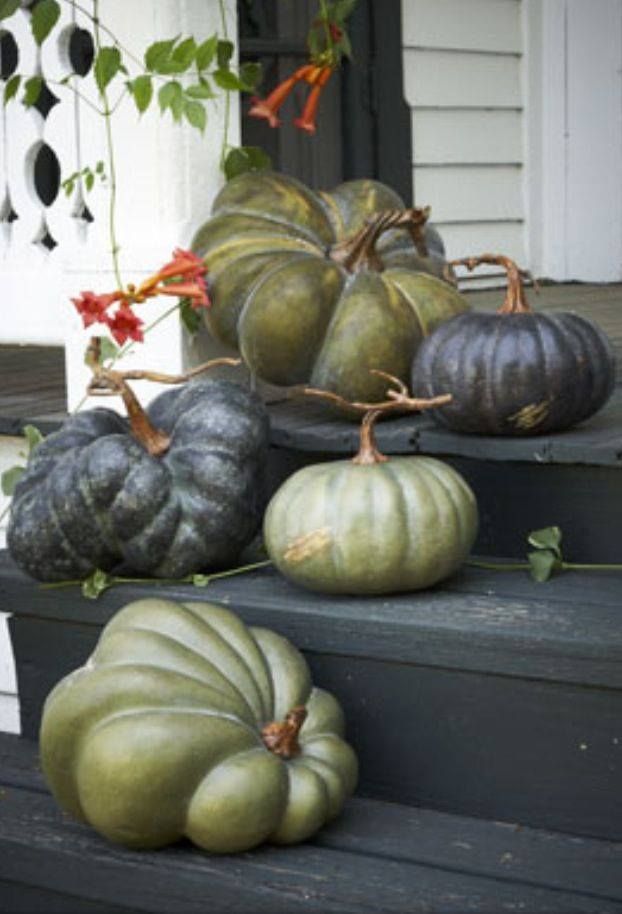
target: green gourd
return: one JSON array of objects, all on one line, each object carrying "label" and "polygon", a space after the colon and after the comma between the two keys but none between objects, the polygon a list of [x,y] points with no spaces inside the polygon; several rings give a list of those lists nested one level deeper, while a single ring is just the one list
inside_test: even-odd
[{"label": "green gourd", "polygon": [[89,661],[60,682],[46,699],[40,733],[41,762],[45,778],[61,808],[76,818],[86,822],[111,841],[138,848],[157,848],[186,837],[209,852],[224,853],[244,851],[266,841],[284,845],[304,841],[339,813],[357,780],[357,758],[343,738],[344,716],[334,696],[313,686],[304,657],[286,639],[267,629],[248,627],[229,609],[199,602],[183,604],[152,597],[128,604],[107,624]]},{"label": "green gourd", "polygon": [[293,177],[271,172],[245,173],[228,182],[214,202],[211,219],[196,233],[192,248],[204,258],[209,269],[211,306],[205,317],[214,337],[241,352],[252,372],[264,381],[283,386],[309,384],[353,400],[379,400],[383,393],[383,383],[370,372],[376,368],[407,381],[413,354],[424,337],[439,323],[468,309],[467,300],[442,278],[446,266],[443,244],[437,232],[426,225],[429,210],[405,209],[403,201],[389,188],[374,180],[350,180],[328,193],[315,193]]},{"label": "green gourd", "polygon": [[474,494],[461,476],[450,466],[434,458],[422,456],[385,457],[376,448],[372,431],[377,412],[368,413],[362,423],[360,451],[353,460],[339,460],[305,467],[286,480],[270,500],[264,520],[264,540],[270,558],[286,578],[306,588],[326,593],[377,594],[419,590],[433,585],[454,573],[468,556],[477,534],[478,516]]}]

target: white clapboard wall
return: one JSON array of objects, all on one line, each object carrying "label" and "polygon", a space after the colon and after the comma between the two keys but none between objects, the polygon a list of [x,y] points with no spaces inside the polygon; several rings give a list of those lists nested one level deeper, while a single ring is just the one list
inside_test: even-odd
[{"label": "white clapboard wall", "polygon": [[[42,147],[47,145],[64,176],[106,157],[104,120],[92,109],[98,102],[92,76],[78,80],[81,98],[59,83],[72,68],[67,49],[74,29],[92,27],[80,3],[63,2],[58,26],[40,49],[36,46],[30,28],[27,3],[2,23],[17,48],[17,72],[42,75],[59,100],[45,117],[15,100],[0,111],[0,344],[26,343],[63,346],[65,353],[69,409],[81,402],[89,374],[83,359],[88,336],[68,299],[82,290],[112,291],[116,285],[112,268],[108,227],[109,187],[98,182],[91,194],[78,184],[70,198],[61,191],[47,204],[38,194],[34,178],[35,162]],[[124,282],[138,282],[169,260],[174,247],[188,247],[196,229],[209,215],[212,201],[223,180],[219,167],[225,108],[219,101],[210,105],[206,133],[173,125],[170,117],[150,112],[140,119],[130,99],[124,99],[113,119],[118,187],[117,231]],[[101,0],[100,19],[138,57],[152,41],[190,33],[200,42],[216,31],[223,35],[219,2],[195,0]],[[176,373],[199,359],[174,316],[150,333],[145,342],[118,364],[122,367],[146,367]],[[15,673],[4,608],[0,605],[0,730],[15,731],[18,727]],[[23,444],[18,439],[0,438],[0,471],[14,464]],[[236,94],[231,93],[229,143],[239,144],[239,109]],[[144,316],[148,324],[171,306],[171,299],[146,303]],[[237,28],[235,0],[224,0],[229,35],[235,37]],[[136,384],[138,396],[147,402],[156,392],[156,385]],[[56,242],[51,250],[42,242],[48,235]],[[116,102],[118,90],[110,89],[111,101]],[[3,521],[0,525],[0,547],[4,540]]]},{"label": "white clapboard wall", "polygon": [[525,264],[524,150],[522,68],[523,40],[521,0],[402,0],[405,95],[412,110],[414,193],[417,204],[432,206],[432,219],[441,231],[451,259],[490,250],[503,252]]}]

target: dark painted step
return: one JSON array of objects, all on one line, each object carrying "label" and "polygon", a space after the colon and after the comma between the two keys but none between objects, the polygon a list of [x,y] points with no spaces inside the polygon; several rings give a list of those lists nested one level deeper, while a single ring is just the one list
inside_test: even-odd
[{"label": "dark painted step", "polygon": [[204,590],[186,586],[128,586],[112,588],[96,601],[85,600],[78,589],[45,590],[19,573],[6,554],[0,557],[0,607],[15,614],[10,622],[17,667],[24,734],[36,736],[44,696],[58,679],[85,661],[107,619],[129,600],[155,594],[182,600],[210,600],[227,604],[251,624],[266,625],[287,636],[305,652],[318,683],[335,692],[344,706],[349,723],[348,735],[361,760],[361,795],[490,819],[498,819],[601,838],[622,839],[622,629],[622,574],[565,574],[539,586],[522,573],[492,573],[469,568],[444,585],[426,593],[380,598],[322,597],[291,586],[272,570],[216,581]]},{"label": "dark painted step", "polygon": [[479,820],[364,799],[352,799],[339,819],[308,844],[290,848],[266,848],[234,857],[214,857],[184,844],[159,852],[134,852],[109,844],[88,827],[63,817],[48,794],[37,766],[35,743],[5,735],[0,738],[0,906],[1,910],[72,914],[76,912],[216,912],[275,914],[297,911],[346,914],[350,912],[489,912],[616,912],[622,911],[622,845]]},{"label": "dark painted step", "polygon": [[[514,439],[458,435],[440,428],[429,415],[407,416],[378,422],[377,436],[380,449],[388,454],[430,454],[449,461],[470,483],[479,501],[481,522],[475,550],[484,555],[524,556],[528,531],[555,524],[563,529],[566,558],[578,562],[622,562],[622,387],[602,412],[576,428],[559,434]],[[356,452],[358,439],[357,424],[331,415],[325,407],[298,398],[270,405],[272,433],[272,488],[298,468],[312,462],[343,458]]]}]

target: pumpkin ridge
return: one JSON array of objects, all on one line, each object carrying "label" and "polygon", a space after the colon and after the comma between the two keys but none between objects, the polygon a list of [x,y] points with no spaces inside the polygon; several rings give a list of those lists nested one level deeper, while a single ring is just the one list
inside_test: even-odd
[{"label": "pumpkin ridge", "polygon": [[[443,476],[442,467],[432,458],[423,458],[427,460],[427,468],[445,494],[447,500],[451,506],[454,519],[454,526],[459,532],[460,542],[465,543],[468,541],[466,536],[467,530],[460,506],[456,500],[456,490],[447,484],[447,480]],[[464,488],[462,477],[459,476],[457,480],[464,491],[470,498],[472,492],[468,487]]]},{"label": "pumpkin ridge", "polygon": [[184,604],[180,604],[194,619],[200,619],[204,627],[208,629],[210,639],[220,648],[226,648],[248,676],[249,683],[254,693],[253,711],[258,722],[262,720],[265,712],[263,696],[253,674],[253,672],[246,660],[231,642],[206,619],[199,617],[194,613]]},{"label": "pumpkin ridge", "polygon": [[395,458],[388,460],[382,464],[382,472],[391,480],[397,496],[395,500],[399,508],[399,514],[404,527],[408,532],[408,536],[403,536],[401,553],[395,564],[397,567],[401,566],[403,561],[407,556],[409,549],[409,541],[411,534],[411,519],[413,512],[408,510],[405,497],[403,484],[399,474],[399,462],[395,464]]},{"label": "pumpkin ridge", "polygon": [[57,532],[70,547],[72,556],[77,557],[84,566],[95,567],[93,560],[84,550],[88,548],[81,531],[75,531],[71,518],[63,518],[60,513],[59,494],[57,490],[58,481],[69,471],[72,494],[77,491],[82,500],[90,511],[92,533],[98,541],[98,553],[101,560],[101,553],[112,553],[106,561],[100,561],[105,570],[112,568],[118,559],[119,551],[118,541],[113,541],[104,534],[99,521],[99,514],[88,497],[85,497],[84,488],[81,483],[83,469],[86,462],[85,453],[89,446],[77,453],[75,462],[72,460],[57,462],[43,484],[45,499],[48,504],[48,517],[55,523]]},{"label": "pumpkin ridge", "polygon": [[607,401],[615,385],[615,371],[605,372],[594,372],[594,365],[612,365],[615,361],[608,341],[598,326],[593,324],[574,312],[555,315],[556,319],[573,338],[579,340],[590,372],[591,384],[591,395],[582,412],[580,421],[586,418]]},{"label": "pumpkin ridge", "polygon": [[99,720],[85,733],[84,742],[86,742],[101,729],[115,721],[130,718],[139,718],[146,715],[155,716],[165,715],[206,717],[224,719],[245,731],[256,739],[258,746],[263,745],[258,730],[239,717],[228,712],[206,708],[199,708],[181,707],[174,705],[146,705],[136,708],[129,708],[114,712]]},{"label": "pumpkin ridge", "polygon": [[[330,801],[329,791],[323,778],[309,766],[290,764],[286,764],[285,769],[288,779],[288,787],[287,800],[280,823],[268,840],[278,844],[289,844],[303,841],[317,830],[327,820]],[[316,793],[309,802],[309,779],[312,785],[310,793]],[[306,778],[307,788],[303,787]]]},{"label": "pumpkin ridge", "polygon": [[[308,666],[301,653],[288,640],[268,629],[253,626],[249,629],[266,661],[273,687],[274,703],[271,716],[275,720],[282,720],[295,707],[302,706],[306,707],[313,687]],[[291,687],[291,678],[299,678],[292,693],[286,696],[284,692],[284,686]],[[280,679],[275,678],[280,674]]]},{"label": "pumpkin ridge", "polygon": [[[412,312],[419,331],[420,340],[423,339],[426,335],[425,329],[418,311],[417,310],[411,297],[404,289],[397,278],[391,277],[390,280],[392,284],[397,290]],[[381,279],[387,284],[388,278],[383,275]]]},{"label": "pumpkin ridge", "polygon": [[[192,601],[182,604],[192,615],[208,624],[210,628],[222,636],[246,665],[259,693],[263,710],[263,722],[268,721],[272,715],[274,700],[270,675],[266,660],[249,629],[234,613],[222,606],[196,601]],[[255,670],[244,655],[242,649],[249,651],[260,666],[266,690],[258,680]],[[234,627],[223,632],[218,628],[219,622],[224,621]],[[248,644],[240,645],[240,649],[231,639],[239,637],[248,640]],[[196,607],[202,606],[209,614],[207,620]],[[237,622],[239,626],[236,632]]]},{"label": "pumpkin ridge", "polygon": [[[213,670],[216,674],[217,679],[225,682],[229,691],[230,697],[240,701],[241,706],[247,710],[249,718],[254,720],[256,716],[254,710],[245,696],[237,685],[232,681],[227,673],[222,671],[219,667],[206,656],[183,641],[167,633],[139,625],[125,625],[116,627],[113,633],[118,636],[128,632],[135,632],[147,637],[147,644],[150,639],[157,642],[173,644],[177,648],[194,660],[200,660],[200,666],[206,666],[206,675]],[[205,682],[217,690],[227,694],[221,686],[215,686],[206,677]],[[141,661],[157,668],[160,664],[152,660],[148,661]],[[111,662],[107,657],[101,664],[107,664]],[[101,645],[105,647],[105,638]],[[95,656],[95,662],[100,663]]]},{"label": "pumpkin ridge", "polygon": [[[285,219],[280,219],[270,214],[258,214],[256,211],[248,210],[242,207],[226,207],[218,212],[216,218],[222,215],[240,215],[259,225],[260,229],[266,223],[276,225],[286,230],[286,234],[296,236],[305,241],[309,242],[318,248],[320,255],[325,251],[326,247],[321,238],[311,229]],[[334,232],[332,224],[328,218],[327,223]]]},{"label": "pumpkin ridge", "polygon": [[581,387],[577,384],[572,409],[566,410],[570,416],[575,415],[579,416],[578,421],[582,421],[585,414],[589,415],[600,397],[595,396],[598,390],[598,383],[594,373],[589,344],[585,335],[578,332],[572,314],[564,315],[550,315],[560,327],[561,331],[565,338],[567,347],[570,351],[577,375],[582,376],[587,368],[589,383],[589,396],[585,398],[587,402],[582,404]]}]

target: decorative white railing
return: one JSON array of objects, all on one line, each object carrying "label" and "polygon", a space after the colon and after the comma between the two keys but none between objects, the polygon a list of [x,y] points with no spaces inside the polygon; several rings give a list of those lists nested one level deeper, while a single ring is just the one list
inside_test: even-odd
[{"label": "decorative white railing", "polygon": [[[2,24],[6,33],[1,43],[2,91],[13,72],[40,76],[57,101],[40,111],[21,104],[21,91],[0,112],[0,342],[65,345],[70,407],[81,398],[87,376],[82,362],[86,335],[68,300],[82,290],[109,291],[115,287],[110,254],[108,184],[97,180],[91,192],[79,180],[68,197],[53,172],[65,177],[106,158],[105,127],[91,73],[72,79],[78,93],[61,81],[76,70],[76,31],[92,26],[79,3],[63,0],[61,19],[41,48],[36,46],[25,7]],[[219,162],[224,115],[215,101],[204,136],[151,111],[140,119],[130,99],[123,99],[114,115],[113,124],[118,186],[117,230],[123,275],[128,280],[140,279],[168,260],[174,247],[188,245],[195,228],[207,217],[213,197],[221,183]],[[139,56],[152,41],[185,33],[200,39],[221,30],[219,3],[197,0],[101,0],[101,18],[123,45]],[[177,371],[188,361],[188,351],[177,322],[173,320],[152,333],[136,358]],[[231,143],[237,143],[237,98],[231,97]],[[35,172],[46,167],[52,178],[45,195]],[[235,34],[235,2],[226,0],[230,34]],[[149,303],[149,321],[169,304]]]}]

